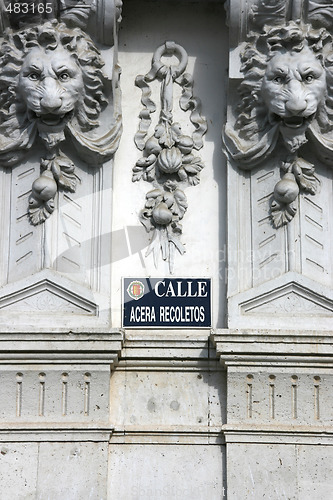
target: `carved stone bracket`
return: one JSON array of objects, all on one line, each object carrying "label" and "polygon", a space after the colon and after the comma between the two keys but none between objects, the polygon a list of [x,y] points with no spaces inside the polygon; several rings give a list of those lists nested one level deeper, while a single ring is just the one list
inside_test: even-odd
[{"label": "carved stone bracket", "polygon": [[230,0],[229,11],[231,37],[228,118],[223,132],[224,148],[228,161],[228,250],[229,260],[228,305],[228,327],[291,327],[290,314],[299,327],[308,330],[319,320],[322,330],[331,328],[332,308],[331,286],[333,273],[332,264],[332,217],[333,101],[333,67],[332,6],[325,0],[286,1],[254,0]]},{"label": "carved stone bracket", "polygon": [[111,90],[111,83],[103,73],[102,69],[104,65],[99,49],[95,46],[90,37],[79,28],[70,28],[65,24],[55,20],[46,22],[39,26],[30,26],[18,31],[7,29],[0,51],[0,84],[2,91],[2,121],[0,127],[0,135],[2,142],[0,162],[3,167],[13,166],[23,158],[39,139],[47,152],[41,157],[41,176],[33,182],[29,205],[30,222],[34,225],[44,222],[54,210],[54,198],[59,188],[75,193],[76,181],[74,164],[60,149],[60,144],[70,139],[83,159],[97,166],[112,157],[118,145],[120,134],[120,121],[118,116],[107,132],[99,136],[90,135],[90,131],[97,128],[99,115],[108,103]]},{"label": "carved stone bracket", "polygon": [[[195,150],[201,149],[203,145],[202,138],[207,129],[207,122],[201,115],[201,101],[193,96],[193,80],[190,74],[184,72],[186,68],[188,59],[186,51],[179,45],[174,42],[168,41],[156,50],[153,57],[151,70],[145,76],[139,75],[136,79],[136,86],[142,89],[142,103],[144,107],[140,115],[140,123],[138,131],[135,137],[135,142],[139,150],[144,150],[144,156],[138,160],[133,170],[133,182],[142,179],[152,184],[154,188],[147,193],[145,206],[140,215],[140,220],[148,232],[153,232],[153,236],[146,255],[153,254],[156,267],[160,250],[163,258],[169,262],[170,273],[173,269],[175,248],[182,254],[186,251],[180,240],[182,229],[181,221],[187,209],[187,200],[183,189],[187,186],[195,186],[200,182],[199,175],[204,165],[200,157],[194,155]],[[190,119],[195,129],[191,136],[183,133],[180,124],[174,121],[172,112],[173,108],[173,87],[176,82],[182,89],[182,94],[179,101],[180,108],[184,111],[191,110]],[[159,120],[153,135],[146,139],[151,122],[151,115],[156,109],[154,102],[150,99],[151,93],[149,83],[155,80],[161,81],[161,108]],[[175,65],[167,65],[160,60],[164,55],[176,56],[180,62]]]},{"label": "carved stone bracket", "polygon": [[[113,156],[118,146],[122,130],[120,102],[119,69],[117,61],[117,26],[119,22],[121,2],[117,0],[29,0],[25,2],[6,0],[0,2],[1,45],[0,50],[0,185],[3,195],[0,202],[1,222],[3,238],[0,243],[0,285],[2,298],[14,297],[15,306],[25,308],[25,315],[12,314],[12,324],[28,325],[40,332],[47,327],[47,320],[43,320],[46,310],[49,315],[58,310],[70,312],[65,318],[59,314],[61,324],[82,327],[89,310],[91,326],[103,329],[110,327],[110,289],[109,266],[111,223],[111,173]],[[75,290],[75,296],[59,295],[59,289]],[[6,305],[0,311],[0,323],[6,315]],[[45,278],[44,270],[50,274]]]},{"label": "carved stone bracket", "polygon": [[[275,185],[270,210],[272,222],[275,228],[279,228],[292,220],[296,213],[299,193],[314,195],[319,188],[315,173],[315,165],[305,159],[301,148],[309,141],[314,144],[321,159],[330,163],[333,150],[329,136],[333,127],[331,101],[327,97],[331,96],[332,62],[332,36],[325,28],[315,29],[310,25],[298,20],[275,26],[266,25],[262,32],[250,34],[247,42],[241,53],[242,69],[244,78],[239,88],[242,99],[237,108],[237,120],[233,123],[229,122],[225,128],[224,138],[226,150],[232,160],[237,162],[239,167],[248,170],[254,169],[277,150],[280,152],[275,160],[281,169],[282,179]],[[260,20],[260,3],[254,11]]]}]

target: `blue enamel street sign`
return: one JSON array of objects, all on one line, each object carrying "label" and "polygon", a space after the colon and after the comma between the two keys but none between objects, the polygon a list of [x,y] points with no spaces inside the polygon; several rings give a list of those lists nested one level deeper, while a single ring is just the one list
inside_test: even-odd
[{"label": "blue enamel street sign", "polygon": [[174,328],[193,327],[198,328],[211,326],[211,280],[204,278],[123,278],[123,327],[165,327]]}]

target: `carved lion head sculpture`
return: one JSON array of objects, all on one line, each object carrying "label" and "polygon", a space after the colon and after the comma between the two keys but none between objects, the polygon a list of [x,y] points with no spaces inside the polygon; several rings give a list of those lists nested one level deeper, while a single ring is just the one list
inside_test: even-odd
[{"label": "carved lion head sculpture", "polygon": [[29,27],[19,31],[7,30],[0,51],[0,112],[1,116],[0,135],[1,144],[0,161],[2,165],[9,166],[18,162],[34,142],[39,134],[48,150],[65,139],[65,133],[71,136],[76,146],[79,142],[83,149],[90,149],[84,134],[98,125],[98,118],[103,106],[107,104],[107,80],[102,71],[103,63],[99,51],[88,36],[78,28],[68,28],[65,24],[53,21],[37,26]]},{"label": "carved lion head sculpture", "polygon": [[[121,116],[117,106],[108,114],[111,118],[108,128],[100,134],[89,132],[99,125],[98,118],[103,108],[108,104],[111,91],[111,83],[102,72],[103,62],[99,51],[90,38],[81,29],[68,27],[63,23],[51,21],[38,26],[32,26],[18,31],[6,30],[0,52],[0,166],[9,167],[19,162],[40,137],[45,150],[40,161],[40,177],[33,181],[28,210],[31,223],[35,225],[42,223],[51,215],[55,207],[54,199],[59,189],[75,192],[76,186],[75,165],[60,149],[60,145],[65,139],[69,138],[83,160],[91,166],[97,166],[112,157],[117,147],[121,131]],[[117,85],[114,84],[113,89],[115,94]]]},{"label": "carved lion head sculpture", "polygon": [[333,127],[333,67],[332,36],[324,29],[315,29],[309,24],[290,22],[286,25],[274,27],[266,26],[261,34],[251,34],[242,54],[242,70],[244,78],[240,85],[241,101],[237,109],[237,116],[235,124],[228,123],[225,128],[224,139],[227,151],[244,168],[251,168],[267,157],[280,139],[288,153],[294,154],[310,137],[319,142],[322,150],[332,149],[324,137]]}]

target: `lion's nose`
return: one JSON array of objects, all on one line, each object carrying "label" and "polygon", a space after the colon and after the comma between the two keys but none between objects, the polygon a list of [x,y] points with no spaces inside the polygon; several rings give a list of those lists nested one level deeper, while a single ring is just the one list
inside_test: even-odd
[{"label": "lion's nose", "polygon": [[289,98],[286,103],[286,108],[290,113],[295,114],[299,114],[303,112],[307,107],[307,103],[304,97],[302,86],[300,82],[296,79],[292,79],[289,83],[288,89],[289,91]]},{"label": "lion's nose", "polygon": [[61,107],[62,103],[61,97],[60,97],[58,92],[57,85],[53,78],[46,78],[44,82],[44,90],[42,98],[40,100],[40,104],[42,108],[49,112],[55,111],[57,109]]},{"label": "lion's nose", "polygon": [[59,108],[60,108],[62,103],[61,99],[55,96],[44,96],[40,101],[42,108],[50,112],[54,111]]},{"label": "lion's nose", "polygon": [[298,96],[294,96],[293,98],[289,99],[286,103],[286,109],[293,114],[297,114],[301,113],[305,110],[307,106],[307,102],[305,100]]}]

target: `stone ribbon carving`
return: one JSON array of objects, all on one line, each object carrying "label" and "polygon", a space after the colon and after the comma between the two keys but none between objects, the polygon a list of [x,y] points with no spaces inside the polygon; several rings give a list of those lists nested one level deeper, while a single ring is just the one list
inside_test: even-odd
[{"label": "stone ribbon carving", "polygon": [[[138,160],[133,170],[133,181],[145,180],[153,185],[153,189],[147,193],[145,206],[140,215],[140,220],[148,232],[153,232],[152,240],[148,248],[146,256],[153,252],[156,267],[160,250],[163,259],[169,261],[170,273],[173,269],[175,248],[182,254],[186,251],[180,240],[182,229],[181,221],[187,209],[187,200],[183,189],[187,186],[195,186],[200,182],[199,175],[204,165],[200,157],[195,156],[195,151],[201,149],[203,145],[202,138],[207,129],[206,120],[200,115],[201,107],[200,99],[193,97],[193,81],[191,75],[185,72],[188,60],[186,51],[179,45],[172,41],[168,41],[156,50],[153,57],[151,70],[144,76],[140,75],[136,79],[136,85],[142,89],[142,103],[144,107],[140,115],[140,124],[135,139],[136,146],[144,152],[144,156]],[[181,86],[182,92],[179,102],[180,108],[184,111],[191,110],[190,119],[195,129],[191,136],[183,133],[180,124],[173,119],[173,87],[175,83]],[[154,102],[150,99],[151,93],[149,85],[154,80],[159,80],[161,84],[161,109],[158,123],[153,134],[147,138],[149,127],[151,123],[151,115],[156,109]],[[175,55],[179,60],[178,65],[169,65],[162,63],[161,58],[165,55]]]},{"label": "stone ribbon carving", "polygon": [[[29,217],[33,226],[42,223],[54,212],[56,194],[59,189],[74,192],[77,187],[74,162],[61,151],[60,145],[70,140],[84,161],[95,167],[112,157],[118,145],[121,127],[120,114],[115,116],[115,121],[109,129],[101,134],[90,132],[99,127],[99,115],[109,102],[111,91],[111,82],[103,72],[104,63],[99,50],[90,37],[78,27],[70,27],[76,22],[83,26],[91,7],[90,3],[74,2],[61,2],[64,12],[64,17],[69,25],[54,19],[19,29],[8,28],[5,32],[0,51],[0,86],[1,90],[0,105],[1,113],[0,136],[0,166],[9,167],[21,161],[32,147],[39,144],[44,150],[40,162],[40,176],[32,183],[32,190],[29,200]],[[13,20],[14,25],[23,26],[34,18],[30,11],[30,17],[24,16],[23,7]],[[56,14],[51,10],[50,17]]]},{"label": "stone ribbon carving", "polygon": [[[309,2],[306,9],[298,11],[296,1],[291,12],[299,14],[297,21],[289,20],[285,2],[273,3],[260,0],[252,8],[252,26],[258,30],[250,33],[241,54],[241,70],[244,76],[239,88],[241,100],[235,113],[237,117],[235,122],[228,122],[224,131],[224,141],[227,154],[240,167],[247,170],[253,169],[270,156],[281,170],[282,177],[275,187],[271,202],[271,218],[275,228],[279,228],[292,220],[297,210],[297,200],[300,193],[315,194],[319,188],[315,173],[315,164],[309,161],[304,147],[308,140],[312,143],[318,157],[327,164],[331,164],[333,152],[332,132],[333,128],[333,54],[332,35],[326,28],[318,26],[324,10],[326,14],[325,19],[332,15],[332,8],[326,10],[326,2]],[[263,25],[264,18],[272,23]]]}]

